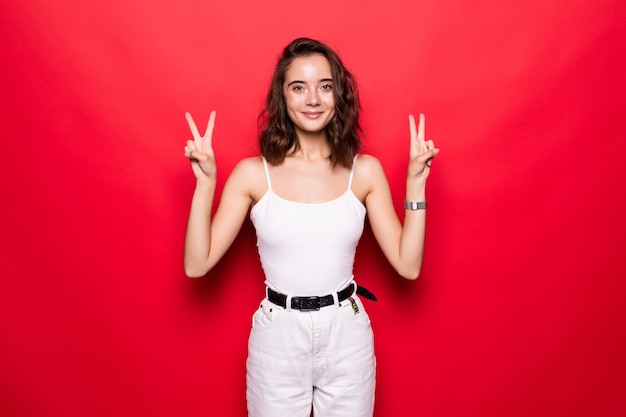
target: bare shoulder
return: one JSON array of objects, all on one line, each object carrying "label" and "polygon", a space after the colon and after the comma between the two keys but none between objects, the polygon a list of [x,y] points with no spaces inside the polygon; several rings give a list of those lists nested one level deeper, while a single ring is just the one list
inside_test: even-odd
[{"label": "bare shoulder", "polygon": [[233,173],[237,173],[239,175],[248,176],[252,176],[256,175],[264,170],[262,161],[261,157],[255,156],[257,157],[251,157],[245,158],[239,161],[233,170]]},{"label": "bare shoulder", "polygon": [[261,157],[258,156],[254,157],[250,157],[240,160],[234,168],[227,181],[251,197],[253,201],[257,201],[264,194],[267,189],[264,167]]},{"label": "bare shoulder", "polygon": [[383,167],[379,160],[374,156],[367,154],[359,154],[356,163],[353,184],[353,191],[358,198],[363,202],[365,202],[370,194],[381,186],[385,187],[387,182]]},{"label": "bare shoulder", "polygon": [[379,160],[375,157],[371,155],[367,154],[359,154],[356,164],[355,169],[355,177],[360,178],[364,180],[373,180],[382,175],[384,176],[384,171],[382,165]]}]

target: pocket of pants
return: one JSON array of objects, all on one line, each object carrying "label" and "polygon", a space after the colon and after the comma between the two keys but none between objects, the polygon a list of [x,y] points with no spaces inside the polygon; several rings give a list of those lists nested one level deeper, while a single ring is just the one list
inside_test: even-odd
[{"label": "pocket of pants", "polygon": [[354,295],[347,300],[342,301],[341,309],[344,317],[352,324],[358,327],[369,327],[371,323],[369,316],[365,310],[361,299],[358,296]]},{"label": "pocket of pants", "polygon": [[281,316],[285,313],[285,309],[274,304],[270,302],[266,299],[264,299],[260,306],[253,315],[252,320],[252,328],[260,330],[270,328],[277,320]]}]

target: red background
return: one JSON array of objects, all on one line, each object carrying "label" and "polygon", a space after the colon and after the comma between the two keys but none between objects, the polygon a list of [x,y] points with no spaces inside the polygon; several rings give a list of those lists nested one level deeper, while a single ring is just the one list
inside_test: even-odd
[{"label": "red background", "polygon": [[263,284],[252,226],[247,221],[234,247],[209,278],[186,280],[181,266],[184,231],[194,182],[182,149],[190,135],[183,115],[188,109],[203,126],[211,108],[218,111],[215,139],[221,186],[237,160],[256,153],[256,121],[278,53],[293,37],[310,36],[330,43],[359,78],[363,101],[364,151],[378,156],[386,167],[400,214],[408,149],[408,112],[425,112],[428,135],[442,150],[429,181],[428,233],[423,274],[417,282],[404,281],[390,269],[367,229],[357,254],[356,277],[381,300],[367,305],[373,321],[379,365],[376,416],[626,416],[625,234],[626,146],[624,140],[626,8],[623,1],[539,0],[521,2],[438,0],[373,2],[325,0],[311,3],[243,1],[239,2],[110,0],[73,2],[2,1],[0,24],[2,43],[2,179],[0,329],[0,414],[4,416],[244,416],[246,343],[252,314],[262,296]]}]

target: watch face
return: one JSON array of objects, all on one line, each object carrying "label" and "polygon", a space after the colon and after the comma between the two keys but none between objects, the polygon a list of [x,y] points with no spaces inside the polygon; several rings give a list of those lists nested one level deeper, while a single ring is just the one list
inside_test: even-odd
[{"label": "watch face", "polygon": [[424,200],[424,202],[413,202],[405,201],[405,209],[408,209],[413,211],[422,209],[426,209],[427,204]]}]

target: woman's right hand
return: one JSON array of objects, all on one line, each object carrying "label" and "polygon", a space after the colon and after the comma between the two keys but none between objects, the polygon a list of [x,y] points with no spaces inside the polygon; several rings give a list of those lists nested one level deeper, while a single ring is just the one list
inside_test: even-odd
[{"label": "woman's right hand", "polygon": [[184,149],[185,156],[190,159],[192,170],[197,180],[204,179],[211,179],[215,180],[216,176],[216,165],[214,152],[212,146],[212,138],[215,122],[216,112],[212,111],[210,115],[205,133],[201,136],[195,123],[190,113],[186,112],[185,116],[192,134],[193,140],[188,140]]}]

